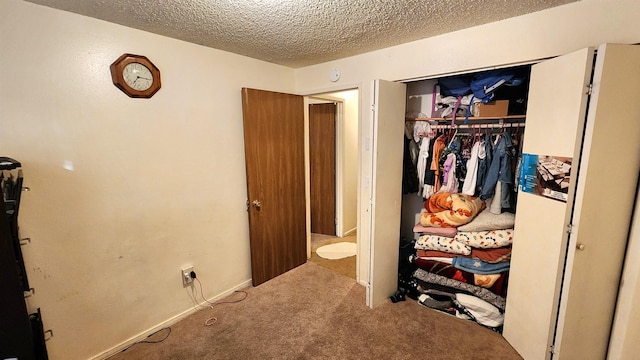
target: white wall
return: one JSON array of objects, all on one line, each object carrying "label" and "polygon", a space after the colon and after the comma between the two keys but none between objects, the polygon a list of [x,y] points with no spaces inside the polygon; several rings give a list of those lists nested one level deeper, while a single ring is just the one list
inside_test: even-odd
[{"label": "white wall", "polygon": [[[289,92],[294,91],[294,70],[17,0],[2,0],[0,10],[0,154],[22,161],[26,185],[32,189],[21,198],[20,234],[33,240],[23,248],[29,279],[37,294],[29,299],[29,310],[41,308],[45,327],[55,334],[47,343],[50,359],[80,359],[92,357],[193,309],[190,292],[182,287],[178,269],[192,263],[209,299],[246,284],[251,278],[246,195],[241,98],[242,86]],[[147,55],[161,71],[162,89],[151,99],[130,99],[112,84],[109,65],[125,52]]]},{"label": "white wall", "polygon": [[[359,87],[362,101],[360,106],[362,143],[360,159],[363,175],[371,173],[372,155],[365,144],[372,136],[371,99],[373,79],[381,79],[401,81],[525,62],[529,62],[564,54],[581,48],[607,43],[640,43],[640,28],[636,18],[640,11],[640,2],[633,0],[608,1],[602,0],[584,0],[562,6],[498,22],[446,34],[343,59],[302,68],[296,70],[296,90],[304,94],[324,92],[355,87]],[[365,187],[363,181],[366,176],[361,176],[359,212],[359,254],[363,255],[359,262],[360,282],[366,284],[369,280],[369,261],[370,211],[369,205],[370,189]],[[328,75],[332,68],[339,68],[342,76],[338,83],[330,83]]]},{"label": "white wall", "polygon": [[359,118],[359,94],[357,90],[352,90],[339,93],[336,95],[344,99],[344,112],[345,116],[343,145],[344,153],[343,172],[345,175],[343,183],[344,188],[343,197],[343,236],[353,234],[357,229],[357,194],[358,189],[357,185],[358,175],[358,151],[359,140],[358,136]]}]

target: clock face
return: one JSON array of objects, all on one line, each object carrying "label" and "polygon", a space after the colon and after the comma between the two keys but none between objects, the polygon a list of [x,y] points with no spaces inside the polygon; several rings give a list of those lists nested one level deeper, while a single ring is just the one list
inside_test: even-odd
[{"label": "clock face", "polygon": [[133,89],[140,91],[148,90],[153,84],[153,76],[149,68],[142,64],[137,62],[132,62],[123,67],[123,76],[125,83]]}]

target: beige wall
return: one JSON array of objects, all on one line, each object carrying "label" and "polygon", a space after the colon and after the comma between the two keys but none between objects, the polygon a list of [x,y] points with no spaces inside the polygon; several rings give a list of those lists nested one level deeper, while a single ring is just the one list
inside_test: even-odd
[{"label": "beige wall", "polygon": [[342,100],[343,108],[343,115],[341,132],[342,134],[342,143],[340,146],[342,149],[342,158],[340,162],[342,178],[342,206],[340,210],[342,217],[342,232],[337,236],[343,236],[351,234],[355,232],[357,228],[357,191],[358,169],[358,128],[359,94],[357,90],[349,90],[322,95]]},{"label": "beige wall", "polygon": [[[372,139],[371,119],[372,79],[403,81],[505,65],[534,61],[567,53],[589,46],[594,46],[604,43],[640,43],[640,28],[636,18],[640,11],[640,2],[633,0],[606,1],[600,0],[581,1],[523,16],[438,36],[338,60],[302,68],[296,70],[296,90],[304,94],[332,91],[342,88],[358,87],[360,91],[361,136],[362,142],[360,160],[361,169],[359,211],[359,281],[363,284],[369,283],[369,259],[370,213],[369,202],[371,189],[366,186],[372,165],[371,147],[366,145]],[[341,79],[336,83],[330,82],[328,74],[333,67],[341,70]]]},{"label": "beige wall", "polygon": [[344,136],[343,140],[344,156],[343,169],[344,177],[343,184],[344,188],[343,195],[343,235],[353,234],[357,228],[357,202],[358,162],[358,149],[359,141],[358,137],[359,115],[359,94],[357,90],[352,90],[337,94],[344,99],[344,107],[345,115],[343,132]]},{"label": "beige wall", "polygon": [[[41,307],[46,328],[54,329],[54,336],[47,344],[52,359],[78,359],[92,357],[189,312],[194,307],[189,292],[181,287],[178,271],[185,264],[193,264],[209,298],[214,298],[248,282],[250,271],[240,87],[246,86],[308,95],[358,88],[360,104],[360,167],[365,175],[371,170],[370,138],[371,79],[403,80],[550,57],[604,42],[640,43],[640,28],[637,24],[639,1],[583,1],[542,12],[314,66],[294,70],[15,0],[0,1],[0,155],[22,160],[26,184],[33,189],[23,197],[20,220],[22,236],[34,239],[24,250],[30,279],[37,292],[29,301],[30,310]],[[125,51],[146,55],[162,70],[163,87],[151,100],[129,99],[112,85],[107,66]],[[368,188],[360,187],[358,231],[361,239],[368,239]],[[368,241],[361,241],[359,268],[361,283],[368,282]],[[337,84],[327,80],[331,67],[341,68],[342,78]]]},{"label": "beige wall", "polygon": [[[37,294],[29,299],[29,310],[42,309],[45,329],[53,329],[54,336],[47,344],[51,359],[82,359],[92,357],[195,308],[190,292],[182,287],[179,271],[182,265],[192,264],[204,286],[206,297],[212,298],[247,283],[251,278],[248,230],[241,102],[242,86],[292,92],[295,72],[291,69],[16,0],[2,0],[0,10],[0,154],[22,161],[26,185],[32,189],[22,197],[20,224],[22,236],[33,240],[23,248],[29,279]],[[124,52],[147,55],[162,72],[162,89],[151,99],[130,99],[112,84],[108,66]]]}]

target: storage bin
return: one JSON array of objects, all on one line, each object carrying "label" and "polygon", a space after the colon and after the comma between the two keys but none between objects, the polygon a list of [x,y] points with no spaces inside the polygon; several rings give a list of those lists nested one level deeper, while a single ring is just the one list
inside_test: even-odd
[{"label": "storage bin", "polygon": [[472,112],[474,116],[479,117],[497,117],[506,116],[508,113],[509,104],[509,100],[497,100],[486,104],[482,103],[475,103]]}]

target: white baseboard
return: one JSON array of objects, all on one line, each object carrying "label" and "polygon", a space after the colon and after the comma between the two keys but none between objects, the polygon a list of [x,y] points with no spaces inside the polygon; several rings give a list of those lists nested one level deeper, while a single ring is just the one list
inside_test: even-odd
[{"label": "white baseboard", "polygon": [[[168,327],[184,319],[190,315],[200,310],[207,309],[207,307],[196,306],[158,324],[151,328],[146,330],[139,334],[89,359],[92,360],[103,360],[120,352],[127,347],[135,343],[145,339],[152,334],[163,328]],[[253,280],[249,279],[207,300],[209,302],[213,303],[231,294],[235,291],[241,289],[251,286]]]},{"label": "white baseboard", "polygon": [[349,236],[357,232],[357,227],[355,227],[347,231],[343,234],[343,237]]}]

